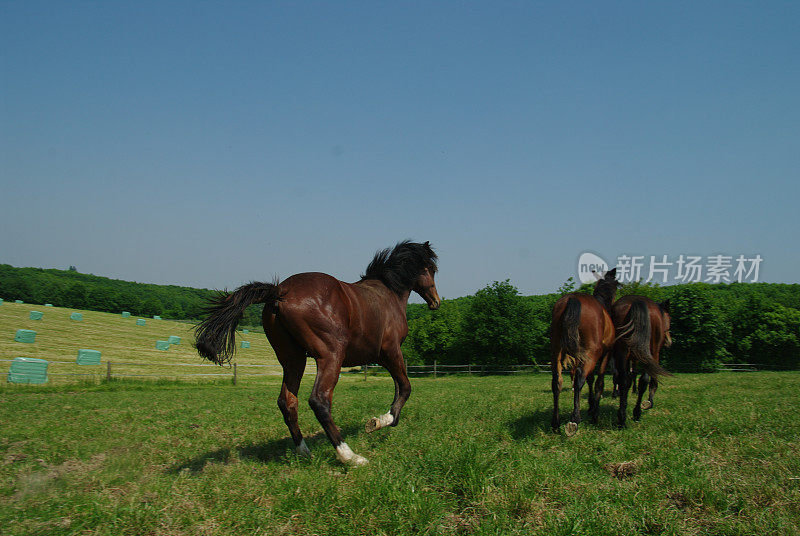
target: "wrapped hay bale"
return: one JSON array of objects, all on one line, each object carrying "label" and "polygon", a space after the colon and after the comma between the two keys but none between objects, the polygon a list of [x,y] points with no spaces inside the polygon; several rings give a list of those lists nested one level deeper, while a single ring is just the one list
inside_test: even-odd
[{"label": "wrapped hay bale", "polygon": [[77,364],[86,365],[99,365],[101,358],[101,352],[96,350],[88,349],[79,349],[76,361]]},{"label": "wrapped hay bale", "polygon": [[47,382],[47,370],[49,362],[41,359],[21,357],[17,357],[13,361],[9,370],[8,377],[8,382],[14,383],[43,384]]}]

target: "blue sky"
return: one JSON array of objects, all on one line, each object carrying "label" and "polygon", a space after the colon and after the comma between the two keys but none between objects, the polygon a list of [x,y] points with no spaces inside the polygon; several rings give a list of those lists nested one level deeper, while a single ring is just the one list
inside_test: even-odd
[{"label": "blue sky", "polygon": [[26,2],[0,2],[0,177],[4,197],[0,213],[0,261],[14,265],[67,268],[128,280],[218,288],[305,271],[324,271],[350,282],[357,279],[375,251],[404,238],[432,241],[440,256],[439,292],[446,298],[470,294],[491,282],[508,278],[525,294],[549,292],[575,273],[578,255],[587,249],[612,260],[619,255],[762,255],[761,281],[797,282],[800,180],[800,4],[789,2],[484,2],[389,3],[375,2]]}]

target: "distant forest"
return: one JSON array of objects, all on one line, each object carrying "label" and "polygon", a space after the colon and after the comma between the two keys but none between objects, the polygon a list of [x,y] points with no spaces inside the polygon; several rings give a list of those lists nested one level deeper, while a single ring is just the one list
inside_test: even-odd
[{"label": "distant forest", "polygon": [[[69,270],[30,268],[18,268],[5,264],[0,264],[0,298],[7,300],[20,299],[27,303],[45,304],[50,303],[55,306],[117,313],[127,311],[136,316],[149,317],[157,314],[163,318],[179,320],[200,320],[208,300],[216,294],[212,290],[170,285],[158,285],[117,280],[89,274],[80,273],[73,267]],[[246,313],[241,325],[253,327],[261,325],[261,306],[252,306]]]},{"label": "distant forest", "polygon": [[[645,295],[657,301],[670,300],[673,345],[662,353],[662,361],[671,371],[713,370],[723,362],[752,363],[768,369],[800,369],[800,284],[742,283],[720,284],[695,283],[667,286],[633,283],[621,287],[618,297],[630,294]],[[438,311],[430,311],[423,304],[408,304],[409,333],[402,349],[409,364],[474,364],[489,370],[513,365],[550,362],[549,331],[551,309],[557,298],[569,292],[592,292],[593,285],[576,285],[571,277],[555,293],[522,297],[510,281],[496,281],[470,296],[444,301]],[[133,315],[192,321],[201,320],[208,299],[214,295],[213,290],[167,285],[157,285],[116,280],[70,270],[21,268],[0,263],[0,298],[36,304],[52,303],[57,306],[117,313],[128,311]],[[247,308],[240,326],[260,330],[262,305]]]}]

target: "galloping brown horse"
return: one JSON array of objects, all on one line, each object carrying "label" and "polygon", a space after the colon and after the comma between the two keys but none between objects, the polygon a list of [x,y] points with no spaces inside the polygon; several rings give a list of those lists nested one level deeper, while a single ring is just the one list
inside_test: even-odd
[{"label": "galloping brown horse", "polygon": [[[636,376],[635,364],[639,363],[644,368],[639,381],[637,402],[633,412],[634,421],[640,419],[642,409],[649,409],[653,404],[653,398],[658,386],[658,376],[670,374],[659,365],[661,348],[671,345],[670,326],[669,300],[659,304],[644,296],[630,295],[619,299],[613,306],[613,315],[617,331],[617,341],[614,346],[615,369],[617,373],[616,379],[619,383],[619,394],[620,402],[617,423],[620,427],[625,425],[627,414],[627,403],[628,391]],[[642,405],[643,394],[649,383],[649,399],[646,405]]]},{"label": "galloping brown horse", "polygon": [[[597,422],[599,415],[599,400],[603,390],[605,369],[608,355],[615,338],[615,329],[610,313],[619,283],[615,278],[616,269],[612,269],[599,279],[592,296],[580,293],[571,293],[559,299],[554,306],[551,327],[551,349],[552,387],[554,406],[551,425],[554,431],[558,430],[560,425],[559,412],[559,395],[562,389],[562,368],[566,366],[572,368],[574,408],[565,432],[569,436],[575,434],[581,421],[580,408],[580,393],[584,383],[589,382],[589,414],[593,423]],[[595,386],[593,382],[596,366],[600,365]]]},{"label": "galloping brown horse", "polygon": [[367,432],[398,423],[401,409],[409,397],[411,388],[400,346],[408,332],[406,306],[411,291],[418,293],[432,309],[438,309],[440,302],[434,279],[437,268],[437,256],[428,243],[403,242],[376,253],[359,282],[349,284],[321,272],[295,274],[281,282],[247,284],[230,293],[221,293],[211,304],[209,317],[196,327],[196,348],[201,356],[219,364],[230,360],[235,350],[235,330],[245,308],[253,303],[265,303],[261,323],[283,369],[283,380],[278,404],[297,450],[301,455],[309,453],[298,424],[298,391],[308,355],[316,360],[317,372],[309,403],[341,462],[356,465],[367,463],[367,459],[354,453],[345,442],[331,415],[332,395],[342,367],[379,363],[389,371],[395,383],[395,396],[389,412],[367,422]]}]

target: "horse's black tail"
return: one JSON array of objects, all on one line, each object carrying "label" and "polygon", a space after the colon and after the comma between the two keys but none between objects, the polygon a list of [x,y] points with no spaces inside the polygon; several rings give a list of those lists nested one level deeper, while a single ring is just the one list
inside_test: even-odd
[{"label": "horse's black tail", "polygon": [[634,300],[625,319],[626,323],[618,329],[618,333],[622,333],[616,338],[622,338],[626,342],[632,358],[642,364],[648,374],[653,378],[662,375],[670,375],[652,356],[650,351],[651,325],[649,311],[645,300]]},{"label": "horse's black tail", "polygon": [[565,364],[569,366],[576,366],[584,360],[580,350],[580,337],[579,332],[581,308],[581,303],[576,297],[570,297],[568,300],[561,318],[561,345],[564,356]]},{"label": "horse's black tail", "polygon": [[273,304],[281,299],[279,287],[277,281],[273,283],[252,282],[242,286],[230,293],[222,292],[210,300],[209,306],[206,310],[209,316],[195,327],[196,341],[194,345],[200,356],[220,365],[231,360],[235,352],[235,330],[247,306],[256,303],[262,303]]}]

